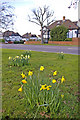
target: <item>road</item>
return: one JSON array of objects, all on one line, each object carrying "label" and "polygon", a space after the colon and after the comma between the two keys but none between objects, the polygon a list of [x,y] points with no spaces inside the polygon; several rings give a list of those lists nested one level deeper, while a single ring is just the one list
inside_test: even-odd
[{"label": "road", "polygon": [[28,50],[37,51],[45,52],[49,52],[58,53],[63,52],[67,54],[69,54],[80,55],[80,47],[76,47],[66,46],[57,46],[43,45],[30,45],[16,44],[2,44],[2,47],[0,43],[0,48],[14,49]]}]

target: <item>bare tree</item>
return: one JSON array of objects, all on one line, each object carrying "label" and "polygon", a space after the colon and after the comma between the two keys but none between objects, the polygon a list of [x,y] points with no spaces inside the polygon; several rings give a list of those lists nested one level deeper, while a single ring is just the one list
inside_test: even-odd
[{"label": "bare tree", "polygon": [[29,20],[29,21],[34,23],[40,26],[41,26],[41,43],[43,44],[44,43],[43,40],[43,29],[45,22],[48,26],[51,22],[55,21],[50,19],[53,17],[54,12],[49,10],[49,6],[44,5],[46,6],[42,7],[40,7],[37,9],[32,10],[33,16],[34,17],[30,17],[28,14]]},{"label": "bare tree", "polygon": [[78,6],[78,2],[80,2],[80,0],[71,0],[71,2],[68,8],[70,9],[72,6],[75,10]]},{"label": "bare tree", "polygon": [[13,13],[13,9],[14,9],[11,5],[10,6],[8,2],[2,2],[4,3],[0,3],[0,31],[2,31],[4,29],[9,29],[9,27],[13,26],[14,22],[13,23],[13,18],[15,15]]}]

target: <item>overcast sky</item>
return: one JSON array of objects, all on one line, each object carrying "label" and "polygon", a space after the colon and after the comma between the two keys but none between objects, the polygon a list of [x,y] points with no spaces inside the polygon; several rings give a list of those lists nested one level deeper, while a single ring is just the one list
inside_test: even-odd
[{"label": "overcast sky", "polygon": [[[14,12],[17,17],[14,25],[14,30],[15,32],[19,32],[22,35],[28,32],[31,32],[33,34],[38,34],[36,35],[40,34],[40,27],[34,23],[29,22],[27,17],[28,13],[29,15],[33,14],[31,12],[32,9],[37,8],[40,6],[44,6],[45,5],[50,6],[50,10],[53,10],[54,12],[54,17],[52,17],[56,19],[54,20],[62,20],[63,16],[67,17],[66,18],[66,19],[70,19],[72,21],[77,21],[78,19],[78,8],[74,9],[72,6],[70,10],[68,7],[70,6],[71,2],[71,0],[1,0],[1,1],[5,1],[8,2],[6,1],[10,2],[8,3],[15,7]],[[73,0],[74,3],[75,0]]]}]

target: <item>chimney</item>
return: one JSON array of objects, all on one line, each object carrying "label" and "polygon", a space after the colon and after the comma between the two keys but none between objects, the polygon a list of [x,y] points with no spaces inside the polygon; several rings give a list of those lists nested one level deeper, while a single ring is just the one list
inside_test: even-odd
[{"label": "chimney", "polygon": [[65,21],[65,16],[63,16],[63,21]]}]

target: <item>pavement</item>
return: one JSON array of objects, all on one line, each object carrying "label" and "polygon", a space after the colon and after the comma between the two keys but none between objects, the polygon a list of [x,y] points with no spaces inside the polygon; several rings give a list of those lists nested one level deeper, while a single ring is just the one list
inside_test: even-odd
[{"label": "pavement", "polygon": [[31,45],[17,44],[3,44],[1,45],[0,43],[0,48],[14,49],[28,50],[37,51],[45,52],[58,53],[62,52],[66,54],[69,54],[80,55],[80,47],[64,46],[58,46],[44,45]]}]

